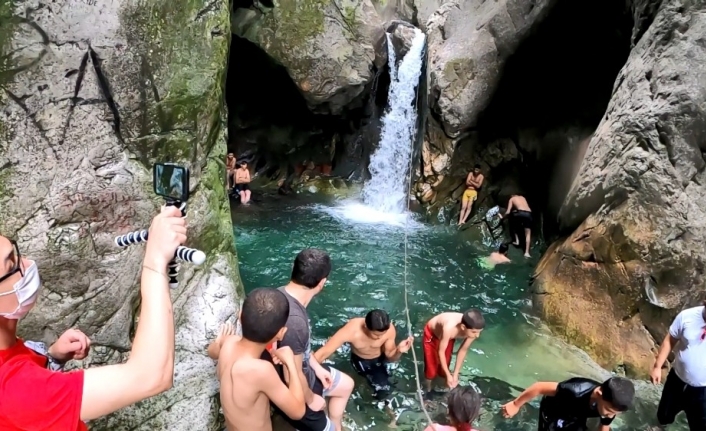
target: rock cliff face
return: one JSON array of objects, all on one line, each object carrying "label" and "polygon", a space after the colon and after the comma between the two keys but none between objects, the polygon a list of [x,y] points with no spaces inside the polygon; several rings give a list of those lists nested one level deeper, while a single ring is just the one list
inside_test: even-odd
[{"label": "rock cliff face", "polygon": [[192,171],[189,217],[189,245],[206,251],[209,260],[201,267],[182,265],[179,288],[173,293],[177,329],[175,386],[169,392],[91,424],[92,430],[195,430],[218,429],[217,383],[212,362],[204,355],[208,340],[213,338],[219,322],[236,313],[242,287],[239,279],[227,201],[223,188],[225,141],[223,94],[230,32],[228,1],[182,3],[181,8],[166,0],[105,2],[89,0],[54,3],[0,0],[0,160],[0,233],[17,239],[24,254],[36,258],[46,287],[37,307],[20,325],[22,337],[50,342],[68,327],[78,327],[93,339],[94,352],[81,366],[122,361],[129,349],[139,301],[138,284],[143,247],[115,248],[113,236],[146,227],[161,204],[151,189],[151,164],[160,160],[187,164]]},{"label": "rock cliff face", "polygon": [[234,16],[234,33],[250,40],[259,46],[274,60],[285,67],[313,110],[318,113],[340,114],[347,105],[360,96],[373,77],[373,65],[377,62],[378,66],[384,65],[385,53],[382,43],[384,38],[382,23],[371,0],[326,1],[318,0],[275,0],[272,8],[266,8],[261,5],[239,9]]},{"label": "rock cliff face", "polygon": [[536,271],[533,291],[536,306],[558,330],[591,351],[607,367],[622,366],[633,375],[645,375],[653,361],[652,347],[665,336],[668,323],[682,308],[692,305],[705,296],[706,230],[706,160],[706,42],[706,7],[703,2],[672,0],[661,2],[634,2],[633,9],[636,21],[633,37],[635,45],[614,86],[612,98],[604,117],[590,142],[576,178],[560,210],[560,221],[568,228],[576,228],[568,238],[557,242],[548,250]]}]

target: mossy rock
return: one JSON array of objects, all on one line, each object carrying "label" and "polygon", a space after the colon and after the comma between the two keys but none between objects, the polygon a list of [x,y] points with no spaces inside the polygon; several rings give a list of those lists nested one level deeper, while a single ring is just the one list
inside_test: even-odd
[{"label": "mossy rock", "polygon": [[238,12],[239,20],[234,20],[234,30],[238,36],[246,38],[260,47],[274,60],[286,68],[291,78],[298,87],[313,110],[325,113],[341,113],[345,106],[361,95],[365,87],[373,79],[373,65],[376,58],[375,47],[384,35],[381,20],[370,0],[274,0],[274,8],[264,11],[258,11],[259,19],[251,13]]}]

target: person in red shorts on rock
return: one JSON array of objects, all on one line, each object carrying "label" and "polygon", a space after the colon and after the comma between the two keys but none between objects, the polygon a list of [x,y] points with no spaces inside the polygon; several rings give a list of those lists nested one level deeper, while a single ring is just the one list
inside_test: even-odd
[{"label": "person in red shorts on rock", "polygon": [[95,419],[169,389],[172,385],[174,362],[174,320],[166,270],[168,262],[174,257],[177,247],[186,241],[185,221],[176,207],[166,207],[152,222],[142,268],[141,289],[141,308],[138,325],[129,359],[125,363],[63,373],[51,370],[56,363],[85,358],[90,347],[90,340],[79,330],[68,330],[48,350],[48,356],[41,355],[28,347],[16,334],[18,322],[30,311],[39,297],[42,287],[36,262],[22,256],[18,244],[0,235],[0,431],[79,431],[88,430],[83,421]]},{"label": "person in red shorts on rock", "polygon": [[[460,371],[468,349],[473,341],[478,338],[485,325],[484,318],[480,310],[470,309],[463,313],[448,312],[439,314],[431,319],[424,328],[423,345],[426,386],[427,393],[431,391],[434,378],[445,378],[447,388],[455,388],[458,384]],[[453,374],[449,369],[456,339],[464,339],[458,351]]]}]

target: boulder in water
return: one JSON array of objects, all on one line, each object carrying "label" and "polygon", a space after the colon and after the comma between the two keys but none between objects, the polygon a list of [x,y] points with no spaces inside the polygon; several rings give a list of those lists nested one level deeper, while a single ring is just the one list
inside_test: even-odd
[{"label": "boulder in water", "polygon": [[93,0],[68,4],[30,1],[0,2],[0,87],[0,232],[17,239],[24,254],[36,258],[45,286],[37,307],[20,324],[20,334],[23,338],[51,342],[67,328],[78,327],[93,339],[92,355],[76,367],[123,362],[129,351],[139,303],[138,285],[144,246],[116,248],[113,236],[148,227],[163,202],[152,193],[151,163],[164,160],[190,166],[192,196],[189,203],[189,246],[203,250],[209,256],[204,266],[181,265],[180,284],[173,296],[176,327],[176,365],[174,387],[170,391],[91,423],[91,430],[175,430],[220,429],[218,387],[213,362],[206,355],[206,345],[214,338],[220,322],[237,313],[238,302],[243,292],[238,274],[227,198],[224,192],[224,157],[225,153],[223,96],[229,39],[229,3],[197,1],[176,6],[168,0],[144,2]]}]

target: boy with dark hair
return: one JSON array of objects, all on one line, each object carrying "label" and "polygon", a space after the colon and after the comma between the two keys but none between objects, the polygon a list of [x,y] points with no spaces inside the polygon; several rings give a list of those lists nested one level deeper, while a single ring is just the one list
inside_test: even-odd
[{"label": "boy with dark hair", "polygon": [[320,364],[345,343],[350,343],[351,347],[350,360],[353,367],[359,375],[365,377],[373,389],[375,398],[381,400],[386,399],[391,390],[390,377],[387,367],[387,363],[396,361],[411,348],[413,340],[411,336],[396,344],[396,331],[386,311],[377,309],[369,312],[365,318],[353,318],[333,335],[322,348],[315,353],[316,359]]},{"label": "boy with dark hair", "polygon": [[631,409],[633,404],[635,391],[633,383],[627,379],[619,377],[613,377],[601,383],[585,378],[574,378],[561,382],[536,382],[528,388],[514,400],[502,406],[502,413],[507,418],[513,417],[523,405],[539,395],[543,395],[540,405],[539,416],[539,431],[553,431],[557,430],[574,431],[587,431],[587,418],[600,418],[600,424],[599,431],[610,431],[610,426],[616,415]]},{"label": "boy with dark hair", "polygon": [[259,288],[252,291],[246,298],[241,309],[240,319],[243,333],[242,337],[233,335],[233,327],[229,323],[222,326],[219,336],[208,348],[210,358],[218,360],[217,370],[221,386],[220,397],[228,431],[271,431],[270,401],[291,417],[300,418],[304,415],[306,409],[303,388],[304,383],[299,379],[292,351],[288,346],[270,352],[289,372],[289,383],[288,387],[282,382],[272,363],[260,358],[268,344],[282,339],[286,331],[285,324],[289,315],[289,302],[283,293],[275,289]]},{"label": "boy with dark hair", "polygon": [[[300,252],[295,259],[289,283],[278,289],[284,293],[290,304],[289,316],[286,322],[287,331],[279,345],[291,347],[294,354],[296,369],[302,381],[307,382],[304,388],[307,409],[303,418],[292,417],[283,412],[285,420],[296,429],[300,431],[341,431],[343,414],[348,400],[353,390],[354,384],[352,378],[328,365],[321,365],[311,353],[311,330],[309,324],[309,318],[306,308],[313,298],[321,292],[331,271],[331,260],[326,252],[316,249],[307,249]],[[324,397],[329,398],[328,405],[329,418],[323,410],[324,404]]]},{"label": "boy with dark hair", "polygon": [[[428,392],[432,390],[432,383],[435,378],[445,378],[447,387],[452,388],[458,385],[459,374],[468,349],[473,341],[478,338],[485,325],[484,318],[480,310],[472,308],[462,313],[448,312],[442,313],[429,320],[424,329],[423,347],[425,368],[426,388]],[[464,339],[458,351],[453,374],[449,369],[456,339]]]}]

